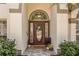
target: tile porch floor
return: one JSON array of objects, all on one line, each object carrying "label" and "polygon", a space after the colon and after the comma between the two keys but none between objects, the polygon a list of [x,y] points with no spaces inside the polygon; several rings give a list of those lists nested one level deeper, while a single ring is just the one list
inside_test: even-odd
[{"label": "tile porch floor", "polygon": [[53,55],[53,51],[50,51],[45,48],[36,48],[30,47],[32,48],[27,48],[24,54],[26,56],[52,56]]}]

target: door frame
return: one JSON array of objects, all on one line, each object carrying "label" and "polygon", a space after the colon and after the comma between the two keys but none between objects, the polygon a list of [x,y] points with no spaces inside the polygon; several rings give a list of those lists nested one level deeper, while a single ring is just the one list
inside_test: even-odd
[{"label": "door frame", "polygon": [[48,24],[48,37],[50,37],[50,21],[49,20],[41,21],[33,21],[29,20],[28,23],[28,45],[33,45],[35,44],[31,44],[30,41],[30,23],[37,22],[47,22]]}]

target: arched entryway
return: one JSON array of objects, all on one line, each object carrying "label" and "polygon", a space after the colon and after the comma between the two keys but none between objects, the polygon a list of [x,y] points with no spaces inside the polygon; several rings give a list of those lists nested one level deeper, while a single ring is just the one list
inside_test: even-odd
[{"label": "arched entryway", "polygon": [[41,10],[36,10],[34,11],[30,14],[28,24],[29,22],[29,37],[28,44],[33,45],[45,45],[46,38],[50,37],[49,36],[49,31],[50,33],[49,28],[49,17],[47,13],[45,11]]}]

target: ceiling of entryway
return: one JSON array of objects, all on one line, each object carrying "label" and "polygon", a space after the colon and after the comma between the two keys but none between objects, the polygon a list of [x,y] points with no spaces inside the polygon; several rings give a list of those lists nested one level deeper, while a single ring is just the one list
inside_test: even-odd
[{"label": "ceiling of entryway", "polygon": [[27,3],[26,2],[25,7],[27,11],[28,16],[29,18],[29,16],[33,11],[37,10],[41,10],[46,11],[49,16],[50,19],[51,15],[51,6],[54,4],[50,3]]}]

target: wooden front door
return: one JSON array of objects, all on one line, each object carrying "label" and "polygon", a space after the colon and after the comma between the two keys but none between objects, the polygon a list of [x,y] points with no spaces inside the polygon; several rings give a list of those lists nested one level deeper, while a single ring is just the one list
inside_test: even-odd
[{"label": "wooden front door", "polygon": [[[49,22],[47,21],[29,21],[29,44],[36,45],[44,45],[45,43],[45,38],[49,36],[49,26],[46,25],[47,23],[49,25]],[[47,28],[46,29],[46,27],[47,27]]]}]

